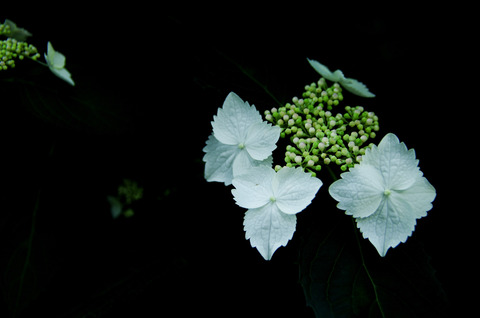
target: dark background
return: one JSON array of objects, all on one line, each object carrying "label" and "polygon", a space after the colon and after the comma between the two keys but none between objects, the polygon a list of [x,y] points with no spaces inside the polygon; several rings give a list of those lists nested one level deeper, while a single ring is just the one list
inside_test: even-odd
[{"label": "dark background", "polygon": [[[464,177],[473,166],[471,149],[463,145],[473,111],[466,74],[471,29],[466,18],[458,21],[462,14],[443,8],[406,8],[393,5],[373,11],[347,10],[343,4],[331,7],[307,6],[270,8],[244,7],[170,9],[143,5],[102,9],[86,4],[65,8],[62,14],[39,5],[27,14],[23,11],[1,12],[34,35],[30,41],[43,51],[48,40],[67,57],[67,67],[77,85],[73,89],[33,62],[17,63],[16,71],[27,79],[40,78],[39,89],[15,83],[1,84],[2,104],[2,177],[0,231],[2,245],[0,257],[2,298],[0,316],[9,316],[16,304],[18,317],[47,314],[51,317],[176,316],[201,313],[213,316],[233,315],[314,317],[307,305],[298,278],[297,252],[302,241],[302,229],[316,210],[308,209],[298,215],[297,232],[287,246],[279,249],[268,263],[245,240],[242,226],[244,210],[234,204],[229,189],[218,183],[206,183],[203,177],[202,149],[211,131],[210,121],[231,90],[262,111],[277,105],[272,99],[237,66],[250,73],[284,103],[301,94],[304,86],[320,78],[306,61],[307,56],[366,84],[377,98],[363,99],[349,94],[344,104],[361,105],[379,115],[381,136],[391,131],[416,152],[422,171],[438,192],[429,217],[419,220],[411,241],[423,244],[454,312],[471,306],[465,283],[473,276],[474,237],[469,220],[474,217]],[[137,204],[134,218],[112,220],[106,195],[113,195],[123,178],[131,178],[144,187],[144,198]],[[19,277],[24,264],[38,189],[40,189],[30,263],[23,284],[21,300],[17,303]],[[313,202],[321,209],[330,180],[324,180],[323,194]]]}]

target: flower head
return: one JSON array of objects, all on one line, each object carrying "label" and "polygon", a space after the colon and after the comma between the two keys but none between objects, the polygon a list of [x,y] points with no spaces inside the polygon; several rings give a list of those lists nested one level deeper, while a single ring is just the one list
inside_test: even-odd
[{"label": "flower head", "polygon": [[277,172],[273,169],[266,166],[259,166],[251,169],[235,177],[232,182],[235,188],[232,192],[237,204],[242,207],[249,209],[245,214],[244,223],[244,228],[246,232],[246,239],[250,239],[252,247],[256,247],[259,252],[266,260],[270,260],[274,252],[281,246],[285,246],[292,237],[296,226],[296,213],[300,212],[309,205],[322,184],[320,180],[305,172],[300,168],[282,168]]},{"label": "flower head", "polygon": [[233,178],[236,174],[240,173],[249,168],[260,165],[264,165],[271,166],[272,162],[271,155],[280,136],[280,128],[263,121],[260,114],[253,105],[251,106],[232,91],[227,97],[222,108],[220,108],[212,123],[213,133],[207,141],[206,146],[203,150],[206,153],[203,159],[206,163],[205,168],[205,178],[209,181],[216,181],[223,182],[227,185],[231,184]]},{"label": "flower head", "polygon": [[388,249],[396,247],[400,242],[405,242],[414,230],[417,219],[425,216],[432,207],[431,203],[436,195],[435,189],[427,180],[419,169],[414,150],[408,150],[404,143],[400,143],[397,137],[390,133],[385,136],[378,146],[367,149],[362,161],[348,172],[341,174],[341,179],[333,183],[329,188],[329,192],[333,198],[339,202],[337,207],[345,211],[346,215],[351,215],[356,219],[357,225],[363,234],[364,238],[368,238],[381,256],[385,256]]},{"label": "flower head", "polygon": [[68,83],[73,86],[75,85],[74,81],[71,79],[71,75],[69,71],[65,67],[65,62],[66,58],[62,53],[55,51],[51,43],[48,42],[47,50],[47,54],[44,54],[45,59],[50,69],[54,74]]},{"label": "flower head", "polygon": [[332,73],[326,66],[314,60],[307,59],[308,61],[313,68],[322,76],[326,79],[335,82],[337,82],[347,90],[356,95],[363,97],[375,97],[375,95],[369,91],[367,87],[362,83],[354,79],[350,78],[346,78],[341,70],[337,70]]}]

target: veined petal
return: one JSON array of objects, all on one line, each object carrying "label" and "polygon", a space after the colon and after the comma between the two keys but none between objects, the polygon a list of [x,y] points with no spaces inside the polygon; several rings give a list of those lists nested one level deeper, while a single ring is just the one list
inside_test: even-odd
[{"label": "veined petal", "polygon": [[216,139],[225,144],[234,145],[238,145],[245,142],[248,128],[255,123],[262,122],[262,118],[260,114],[253,105],[251,106],[246,102],[243,101],[239,96],[232,92],[226,97],[226,98],[222,108],[219,108],[216,116],[214,116],[214,121],[212,122],[213,132]]},{"label": "veined petal", "polygon": [[356,166],[348,172],[341,174],[341,178],[333,183],[329,188],[329,192],[332,197],[339,202],[336,206],[340,209],[345,210],[347,215],[351,215],[356,218],[361,218],[366,217],[374,213],[381,203],[385,190],[382,183],[382,177],[378,169],[371,165],[365,165],[362,160],[362,164]]},{"label": "veined petal", "polygon": [[232,184],[233,174],[233,169],[232,167],[235,159],[241,150],[237,146],[224,144],[218,141],[212,134],[209,137],[203,150],[206,153],[203,158],[203,161],[206,162],[205,167],[205,179],[210,182],[214,181],[223,182],[227,185]]},{"label": "veined petal", "polygon": [[237,204],[242,207],[249,209],[254,208],[258,208],[272,202],[271,199],[273,196],[272,182],[275,175],[275,171],[271,167],[261,166],[259,167],[254,167],[246,171],[242,174],[235,176],[232,182],[235,189],[232,189],[232,193]]},{"label": "veined petal", "polygon": [[360,218],[356,219],[357,226],[363,234],[363,237],[369,240],[376,248],[380,256],[384,257],[386,254],[388,249],[396,247],[400,243],[405,242],[414,230],[416,222],[416,218],[405,217],[402,213],[402,207],[397,205],[390,200],[390,198],[385,197],[376,212],[372,215],[366,218]]},{"label": "veined petal", "polygon": [[[338,82],[340,80],[340,73],[332,73],[328,68],[328,67],[322,64],[315,60],[312,60],[307,58],[307,59],[309,63],[321,76],[330,81]],[[344,74],[341,74],[342,78]]]},{"label": "veined petal", "polygon": [[399,190],[392,190],[389,198],[392,203],[393,204],[401,209],[402,213],[402,217],[419,218],[426,216],[428,211],[432,208],[432,203],[436,196],[436,189],[430,184],[426,178],[418,176],[413,185],[407,189],[398,191]]},{"label": "veined petal", "polygon": [[371,93],[368,89],[366,85],[354,79],[350,78],[345,78],[340,81],[341,85],[348,91],[358,96],[372,98],[370,97],[375,97],[375,94]]},{"label": "veined petal", "polygon": [[367,87],[362,83],[354,79],[350,78],[346,78],[341,70],[337,70],[333,73],[324,65],[314,60],[311,60],[307,58],[307,59],[310,64],[321,76],[330,81],[337,82],[343,87],[350,92],[356,95],[363,97],[375,97],[375,95],[369,91]]},{"label": "veined petal", "polygon": [[370,149],[367,149],[366,153],[362,158],[362,164],[370,164],[380,169],[384,182],[386,188],[390,189],[401,190],[406,189],[412,185],[418,177],[422,175],[418,167],[418,161],[415,157],[414,149],[408,150],[404,143],[400,143],[397,137],[393,134],[389,132],[381,141],[378,146],[379,147],[374,146]]},{"label": "veined petal", "polygon": [[281,246],[285,246],[292,237],[295,231],[296,223],[296,216],[282,213],[274,202],[270,202],[262,207],[255,209],[251,209],[246,212],[244,220],[244,229],[246,233],[246,239],[250,239],[251,246],[256,248],[265,260],[270,260],[275,251]]},{"label": "veined petal", "polygon": [[273,186],[276,203],[280,210],[284,213],[291,214],[295,214],[305,209],[312,201],[322,184],[320,179],[311,176],[311,174],[305,172],[300,168],[293,168],[285,167],[278,171],[274,180]]},{"label": "veined petal", "polygon": [[[369,240],[374,246],[382,257],[386,255],[387,250],[391,247],[395,247],[400,243],[400,239],[396,237],[397,235],[397,228],[400,223],[400,219],[395,210],[392,210],[388,200],[384,197],[376,212],[369,217],[356,219],[357,226],[362,233],[364,238]],[[413,225],[409,224],[401,224],[402,227],[406,226],[409,228]]]},{"label": "veined petal", "polygon": [[414,231],[417,219],[426,216],[428,211],[432,207],[431,203],[435,197],[435,190],[425,178],[419,176],[416,180],[413,186],[406,190],[398,191],[392,191],[388,196],[384,196],[382,202],[376,212],[369,217],[356,219],[357,225],[364,237],[369,239],[382,257],[386,255],[388,249],[396,247],[400,243],[405,242],[411,235]]},{"label": "veined petal", "polygon": [[266,122],[259,122],[251,125],[248,130],[245,141],[245,146],[248,152],[253,159],[258,160],[263,160],[270,156],[275,148],[276,150],[276,144],[280,136],[281,128],[277,126],[273,126]]},{"label": "veined petal", "polygon": [[247,149],[242,149],[237,155],[233,163],[233,177],[244,173],[249,171],[253,167],[265,166],[271,168],[273,161],[273,157],[271,156],[261,161],[253,159],[246,150]]}]

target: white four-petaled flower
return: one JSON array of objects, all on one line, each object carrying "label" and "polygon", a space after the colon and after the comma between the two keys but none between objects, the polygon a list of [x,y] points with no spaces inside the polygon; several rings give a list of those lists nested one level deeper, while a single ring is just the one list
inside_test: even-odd
[{"label": "white four-petaled flower", "polygon": [[348,172],[341,174],[341,178],[332,184],[329,189],[331,196],[340,203],[336,206],[355,218],[358,227],[363,234],[364,238],[369,239],[381,256],[385,256],[390,247],[395,248],[400,242],[405,242],[414,230],[417,219],[425,216],[432,207],[431,203],[436,195],[435,189],[427,180],[419,169],[414,150],[408,150],[404,143],[400,143],[397,137],[390,133],[383,138],[379,145],[367,150],[360,163]]},{"label": "white four-petaled flower", "polygon": [[206,153],[202,160],[206,162],[205,169],[205,178],[209,181],[216,181],[223,182],[227,185],[231,184],[234,176],[256,166],[263,165],[271,167],[272,161],[271,155],[280,136],[281,127],[273,126],[263,120],[260,114],[253,105],[251,106],[232,91],[227,97],[221,109],[220,107],[212,123],[213,130],[213,134],[209,137],[203,150]]},{"label": "white four-petaled flower", "polygon": [[343,87],[350,92],[356,95],[363,97],[375,97],[375,95],[369,91],[367,87],[362,83],[354,79],[350,78],[346,78],[341,70],[337,70],[332,73],[326,66],[322,64],[315,60],[307,59],[308,61],[313,68],[322,76],[326,79],[330,81],[337,82]]},{"label": "white four-petaled flower", "polygon": [[258,166],[236,176],[233,180],[233,186],[232,193],[238,205],[247,209],[244,220],[244,229],[246,233],[246,239],[250,239],[251,246],[256,248],[265,260],[270,260],[274,252],[281,246],[285,246],[292,237],[296,226],[296,214],[306,208],[315,196],[322,184],[320,180],[305,172],[300,168],[291,168],[285,167],[276,172],[273,168],[266,166]]}]

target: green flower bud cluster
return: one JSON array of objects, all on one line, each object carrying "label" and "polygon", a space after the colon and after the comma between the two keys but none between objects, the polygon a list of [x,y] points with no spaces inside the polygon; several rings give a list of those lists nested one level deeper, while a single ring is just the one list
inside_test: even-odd
[{"label": "green flower bud cluster", "polygon": [[40,56],[36,47],[23,41],[19,41],[13,38],[8,37],[11,34],[10,26],[7,24],[0,24],[0,36],[7,37],[6,40],[0,40],[0,70],[6,70],[9,68],[14,68],[16,59],[22,60],[26,57],[37,60]]},{"label": "green flower bud cluster", "polygon": [[[318,82],[305,86],[305,91],[302,95],[302,99],[295,97],[283,107],[275,108],[265,111],[266,120],[282,128],[281,138],[289,138],[290,144],[286,147],[285,158],[286,166],[291,167],[299,166],[315,175],[321,170],[323,165],[336,164],[344,171],[360,162],[367,148],[371,146],[370,139],[375,138],[379,128],[378,117],[372,112],[366,112],[362,106],[353,107],[349,106],[344,107],[345,113],[332,113],[333,109],[343,101],[342,89],[339,84],[335,83],[331,87],[327,87],[325,79],[321,78]],[[275,169],[281,169],[278,165]]]},{"label": "green flower bud cluster", "polygon": [[118,195],[121,201],[128,205],[142,198],[143,194],[143,188],[139,187],[137,183],[136,182],[129,179],[123,179],[123,184],[119,186],[118,191]]},{"label": "green flower bud cluster", "polygon": [[40,56],[37,49],[32,45],[25,42],[15,40],[15,39],[8,38],[7,40],[0,40],[0,70],[6,70],[10,67],[11,68],[15,68],[15,59],[23,60],[26,56],[36,61]]}]

